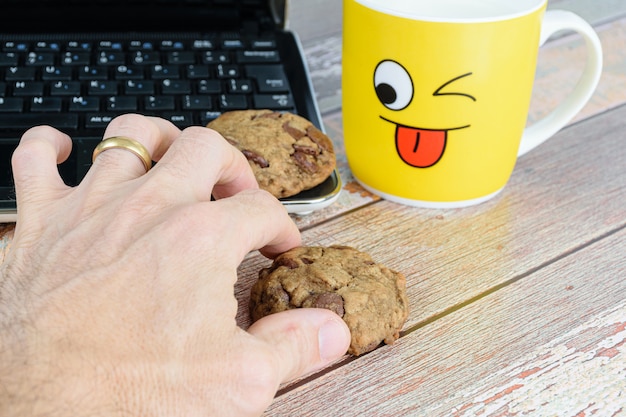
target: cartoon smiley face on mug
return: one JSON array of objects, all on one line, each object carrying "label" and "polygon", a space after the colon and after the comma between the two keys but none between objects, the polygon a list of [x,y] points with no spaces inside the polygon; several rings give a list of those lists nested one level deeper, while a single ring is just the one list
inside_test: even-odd
[{"label": "cartoon smiley face on mug", "polygon": [[[449,137],[454,131],[471,128],[471,121],[454,124],[435,125],[431,123],[420,124],[419,114],[412,112],[412,105],[415,98],[416,86],[409,70],[400,63],[390,59],[386,59],[379,62],[374,71],[374,88],[379,101],[389,111],[379,116],[382,120],[395,125],[395,143],[398,156],[408,165],[418,168],[426,168],[431,167],[438,163],[444,155],[448,142]],[[455,88],[465,79],[472,76],[473,72],[466,72],[444,82],[433,90],[432,97],[453,96],[462,97],[472,102],[476,102],[477,98],[473,95]]]}]

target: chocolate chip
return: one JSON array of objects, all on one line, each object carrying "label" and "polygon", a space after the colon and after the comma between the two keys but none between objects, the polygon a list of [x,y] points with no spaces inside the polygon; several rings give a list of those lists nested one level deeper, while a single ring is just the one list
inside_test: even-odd
[{"label": "chocolate chip", "polygon": [[341,317],[343,317],[345,312],[344,309],[344,300],[339,294],[335,293],[325,292],[327,293],[314,294],[307,298],[303,303],[303,307],[312,308],[321,308],[330,310],[334,312]]},{"label": "chocolate chip", "polygon": [[278,119],[282,117],[282,114],[278,112],[273,112],[269,113],[265,113],[253,117],[253,120],[257,118],[265,118]]},{"label": "chocolate chip", "polygon": [[307,133],[299,130],[299,129],[293,127],[287,122],[286,122],[282,125],[282,129],[295,139],[298,140],[305,136],[307,136]]},{"label": "chocolate chip", "polygon": [[281,303],[285,305],[289,304],[290,301],[290,297],[288,293],[282,288],[277,288],[275,287],[270,289],[268,294],[273,300],[271,301]]},{"label": "chocolate chip", "polygon": [[298,262],[294,259],[289,257],[279,257],[274,261],[274,265],[275,267],[284,266],[288,268],[289,269],[295,269],[299,266]]},{"label": "chocolate chip", "polygon": [[317,172],[319,168],[316,164],[309,160],[306,154],[302,152],[296,151],[292,155],[297,165],[304,171],[313,174]]},{"label": "chocolate chip", "polygon": [[242,152],[249,161],[251,161],[256,164],[262,168],[266,168],[270,165],[268,161],[264,158],[256,153],[252,151],[246,150],[242,150]]},{"label": "chocolate chip", "polygon": [[294,144],[292,146],[296,152],[301,152],[308,155],[316,155],[318,154],[318,150],[316,148],[309,146]]},{"label": "chocolate chip", "polygon": [[330,151],[328,142],[325,134],[312,125],[307,128],[306,132],[306,136],[307,136],[321,148],[326,151]]}]

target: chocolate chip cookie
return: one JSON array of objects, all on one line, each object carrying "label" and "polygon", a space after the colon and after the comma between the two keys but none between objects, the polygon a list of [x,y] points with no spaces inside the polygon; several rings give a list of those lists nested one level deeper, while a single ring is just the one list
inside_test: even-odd
[{"label": "chocolate chip cookie", "polygon": [[295,114],[275,112],[270,110],[244,110],[226,112],[206,126],[216,130],[245,155],[251,166],[260,188],[267,190],[278,198],[290,197],[321,183],[335,170],[336,160],[333,144],[330,138],[313,125],[309,120]]},{"label": "chocolate chip cookie", "polygon": [[409,313],[405,276],[373,261],[369,255],[347,246],[332,246],[326,247],[296,247],[278,256],[270,267],[262,269],[259,273],[259,279],[251,289],[250,311],[253,322],[269,314],[296,308],[310,307],[330,309],[342,317],[350,329],[352,337],[348,353],[358,355],[371,351],[383,342],[390,344],[396,341]]}]

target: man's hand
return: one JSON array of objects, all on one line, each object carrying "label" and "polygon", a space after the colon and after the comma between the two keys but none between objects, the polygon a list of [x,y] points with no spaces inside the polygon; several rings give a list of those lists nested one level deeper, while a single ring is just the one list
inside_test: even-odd
[{"label": "man's hand", "polygon": [[344,354],[350,342],[349,331],[341,319],[328,310],[294,310],[261,319],[246,332],[235,324],[237,305],[233,292],[237,268],[248,252],[258,249],[268,258],[300,244],[300,233],[277,199],[259,189],[245,157],[215,132],[198,126],[181,131],[165,120],[127,114],[112,121],[104,137],[126,136],[143,144],[157,163],[147,174],[140,159],[127,149],[109,149],[100,154],[79,187],[67,187],[58,175],[57,164],[65,160],[71,151],[71,138],[49,127],[36,127],[25,133],[12,159],[19,212],[14,241],[0,272],[0,414],[15,416],[55,415],[140,416],[259,416],[272,400],[280,383],[320,368]]}]

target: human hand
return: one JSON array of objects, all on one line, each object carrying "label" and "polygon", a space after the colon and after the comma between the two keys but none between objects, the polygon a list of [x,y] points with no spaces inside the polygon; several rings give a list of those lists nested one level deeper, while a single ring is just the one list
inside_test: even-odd
[{"label": "human hand", "polygon": [[158,163],[147,173],[138,157],[125,149],[109,149],[98,156],[84,180],[76,187],[67,187],[58,175],[56,164],[66,159],[72,147],[69,137],[49,127],[36,127],[25,133],[12,159],[19,213],[14,240],[0,272],[0,415],[27,416],[43,414],[117,416],[259,416],[271,402],[280,383],[318,369],[344,354],[350,342],[349,330],[338,316],[328,310],[301,309],[266,317],[244,331],[235,322],[237,303],[233,293],[237,267],[249,251],[258,249],[269,258],[301,243],[299,232],[277,199],[259,189],[244,156],[215,132],[198,126],[181,131],[165,120],[127,114],[110,122],[104,137],[125,136],[141,142]]}]

